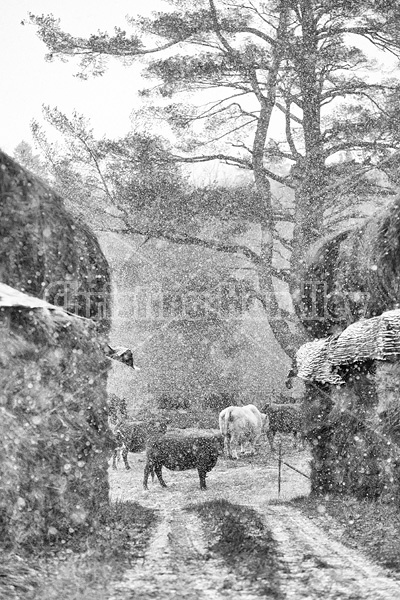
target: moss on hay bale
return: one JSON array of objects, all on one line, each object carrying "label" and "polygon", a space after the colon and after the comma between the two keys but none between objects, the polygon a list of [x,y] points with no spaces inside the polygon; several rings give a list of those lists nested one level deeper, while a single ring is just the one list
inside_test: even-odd
[{"label": "moss on hay bale", "polygon": [[342,329],[363,317],[368,318],[397,307],[400,302],[400,287],[398,283],[400,275],[400,198],[397,198],[387,209],[366,220],[362,226],[341,233],[324,244],[314,255],[310,264],[303,277],[305,283],[302,292],[302,301],[295,306],[303,323],[313,337],[325,337],[338,329]]},{"label": "moss on hay bale", "polygon": [[100,507],[108,502],[107,455],[108,437],[106,395],[106,381],[109,361],[104,355],[102,343],[92,322],[67,315],[61,311],[55,314],[42,309],[3,308],[0,312],[1,351],[0,356],[0,476],[0,539],[12,546],[36,544],[54,535],[63,537],[70,528],[75,529],[93,524]]},{"label": "moss on hay bale", "polygon": [[109,317],[110,280],[108,263],[101,250],[96,237],[86,225],[76,222],[66,210],[62,198],[46,184],[21,166],[0,150],[0,281],[36,297],[44,297],[52,304],[62,304],[67,310],[89,318],[95,318],[106,323]]}]

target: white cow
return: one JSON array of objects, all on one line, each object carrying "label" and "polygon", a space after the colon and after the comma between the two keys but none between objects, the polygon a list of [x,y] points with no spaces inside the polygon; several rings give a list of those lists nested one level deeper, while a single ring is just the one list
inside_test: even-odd
[{"label": "white cow", "polygon": [[220,430],[224,438],[224,448],[228,457],[232,459],[237,459],[237,447],[240,442],[241,445],[241,452],[244,452],[244,444],[248,442],[251,448],[250,452],[254,455],[256,445],[261,435],[263,427],[268,426],[268,415],[261,413],[254,405],[250,404],[242,407],[236,406],[230,406],[221,411],[219,418],[219,424]]}]

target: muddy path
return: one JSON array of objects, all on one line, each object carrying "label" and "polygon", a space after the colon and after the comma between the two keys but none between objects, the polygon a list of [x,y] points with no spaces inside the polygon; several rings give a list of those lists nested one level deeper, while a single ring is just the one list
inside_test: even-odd
[{"label": "muddy path", "polygon": [[257,600],[260,596],[251,593],[244,582],[239,580],[226,568],[224,561],[213,556],[209,551],[200,520],[194,515],[177,508],[162,510],[160,522],[153,536],[144,560],[126,573],[125,579],[116,586],[116,595],[109,600],[131,597],[140,600],[155,598],[195,600],[199,599],[216,600],[227,598],[226,590],[233,592],[238,600]]},{"label": "muddy path", "polygon": [[[300,512],[284,504],[271,504],[278,496],[276,459],[269,454],[253,459],[247,457],[236,462],[220,459],[216,467],[207,477],[208,490],[200,492],[197,471],[177,472],[164,471],[168,489],[162,489],[157,482],[150,484],[148,493],[142,490],[144,454],[129,454],[132,471],[124,471],[121,464],[117,471],[110,470],[111,497],[115,501],[133,500],[159,511],[159,522],[154,532],[144,559],[127,572],[124,578],[116,587],[111,600],[123,600],[134,598],[139,600],[158,599],[218,600],[223,599],[253,600],[269,597],[260,594],[258,586],[234,573],[220,556],[215,555],[210,549],[210,532],[205,531],[199,518],[193,513],[182,509],[192,504],[222,498],[234,504],[249,506],[258,512],[278,545],[282,598],[289,600],[395,600],[400,597],[400,581],[392,578],[388,572],[374,564],[357,551],[347,548]],[[283,467],[280,501],[309,493],[309,480],[291,469]],[[304,473],[309,472],[309,457],[307,452],[288,451],[285,460]]]}]

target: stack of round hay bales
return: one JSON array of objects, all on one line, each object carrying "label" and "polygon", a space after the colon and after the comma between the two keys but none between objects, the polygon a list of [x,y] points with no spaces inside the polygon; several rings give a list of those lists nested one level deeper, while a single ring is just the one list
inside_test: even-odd
[{"label": "stack of round hay bales", "polygon": [[[105,296],[109,293],[109,275],[107,263],[94,236],[87,228],[75,224],[64,208],[61,198],[43,183],[0,152],[0,282],[14,286],[1,285],[0,297],[0,538],[11,545],[28,544],[54,536],[64,537],[68,531],[93,524],[102,505],[108,502],[107,456],[108,436],[106,394],[106,383],[109,360],[104,353],[104,341],[98,331],[107,329],[108,315],[103,312]],[[38,300],[47,288],[49,298],[57,303],[66,288],[74,291],[75,297],[61,298],[60,302],[88,319],[72,315]],[[19,295],[17,290],[26,290],[33,296]]]}]

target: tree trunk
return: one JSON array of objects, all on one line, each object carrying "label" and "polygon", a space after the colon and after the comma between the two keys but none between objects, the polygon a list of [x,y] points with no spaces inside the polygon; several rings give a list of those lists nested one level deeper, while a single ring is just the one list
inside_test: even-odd
[{"label": "tree trunk", "polygon": [[301,324],[293,314],[293,316],[282,310],[279,304],[274,285],[272,270],[274,239],[269,223],[261,223],[261,249],[260,256],[261,260],[257,267],[258,278],[261,298],[260,298],[268,317],[269,324],[278,342],[285,353],[293,360],[299,346],[307,341],[307,336]]},{"label": "tree trunk", "polygon": [[301,12],[302,35],[295,47],[292,57],[298,77],[298,81],[302,100],[304,141],[305,154],[303,159],[297,163],[293,170],[294,181],[298,183],[295,188],[295,225],[293,235],[293,247],[291,261],[291,269],[292,279],[290,285],[291,294],[295,302],[299,305],[301,301],[304,273],[307,261],[307,255],[312,246],[321,235],[325,202],[324,191],[326,173],[321,130],[321,96],[317,67],[318,45],[318,34],[314,8],[312,0],[304,0],[300,2]]}]

